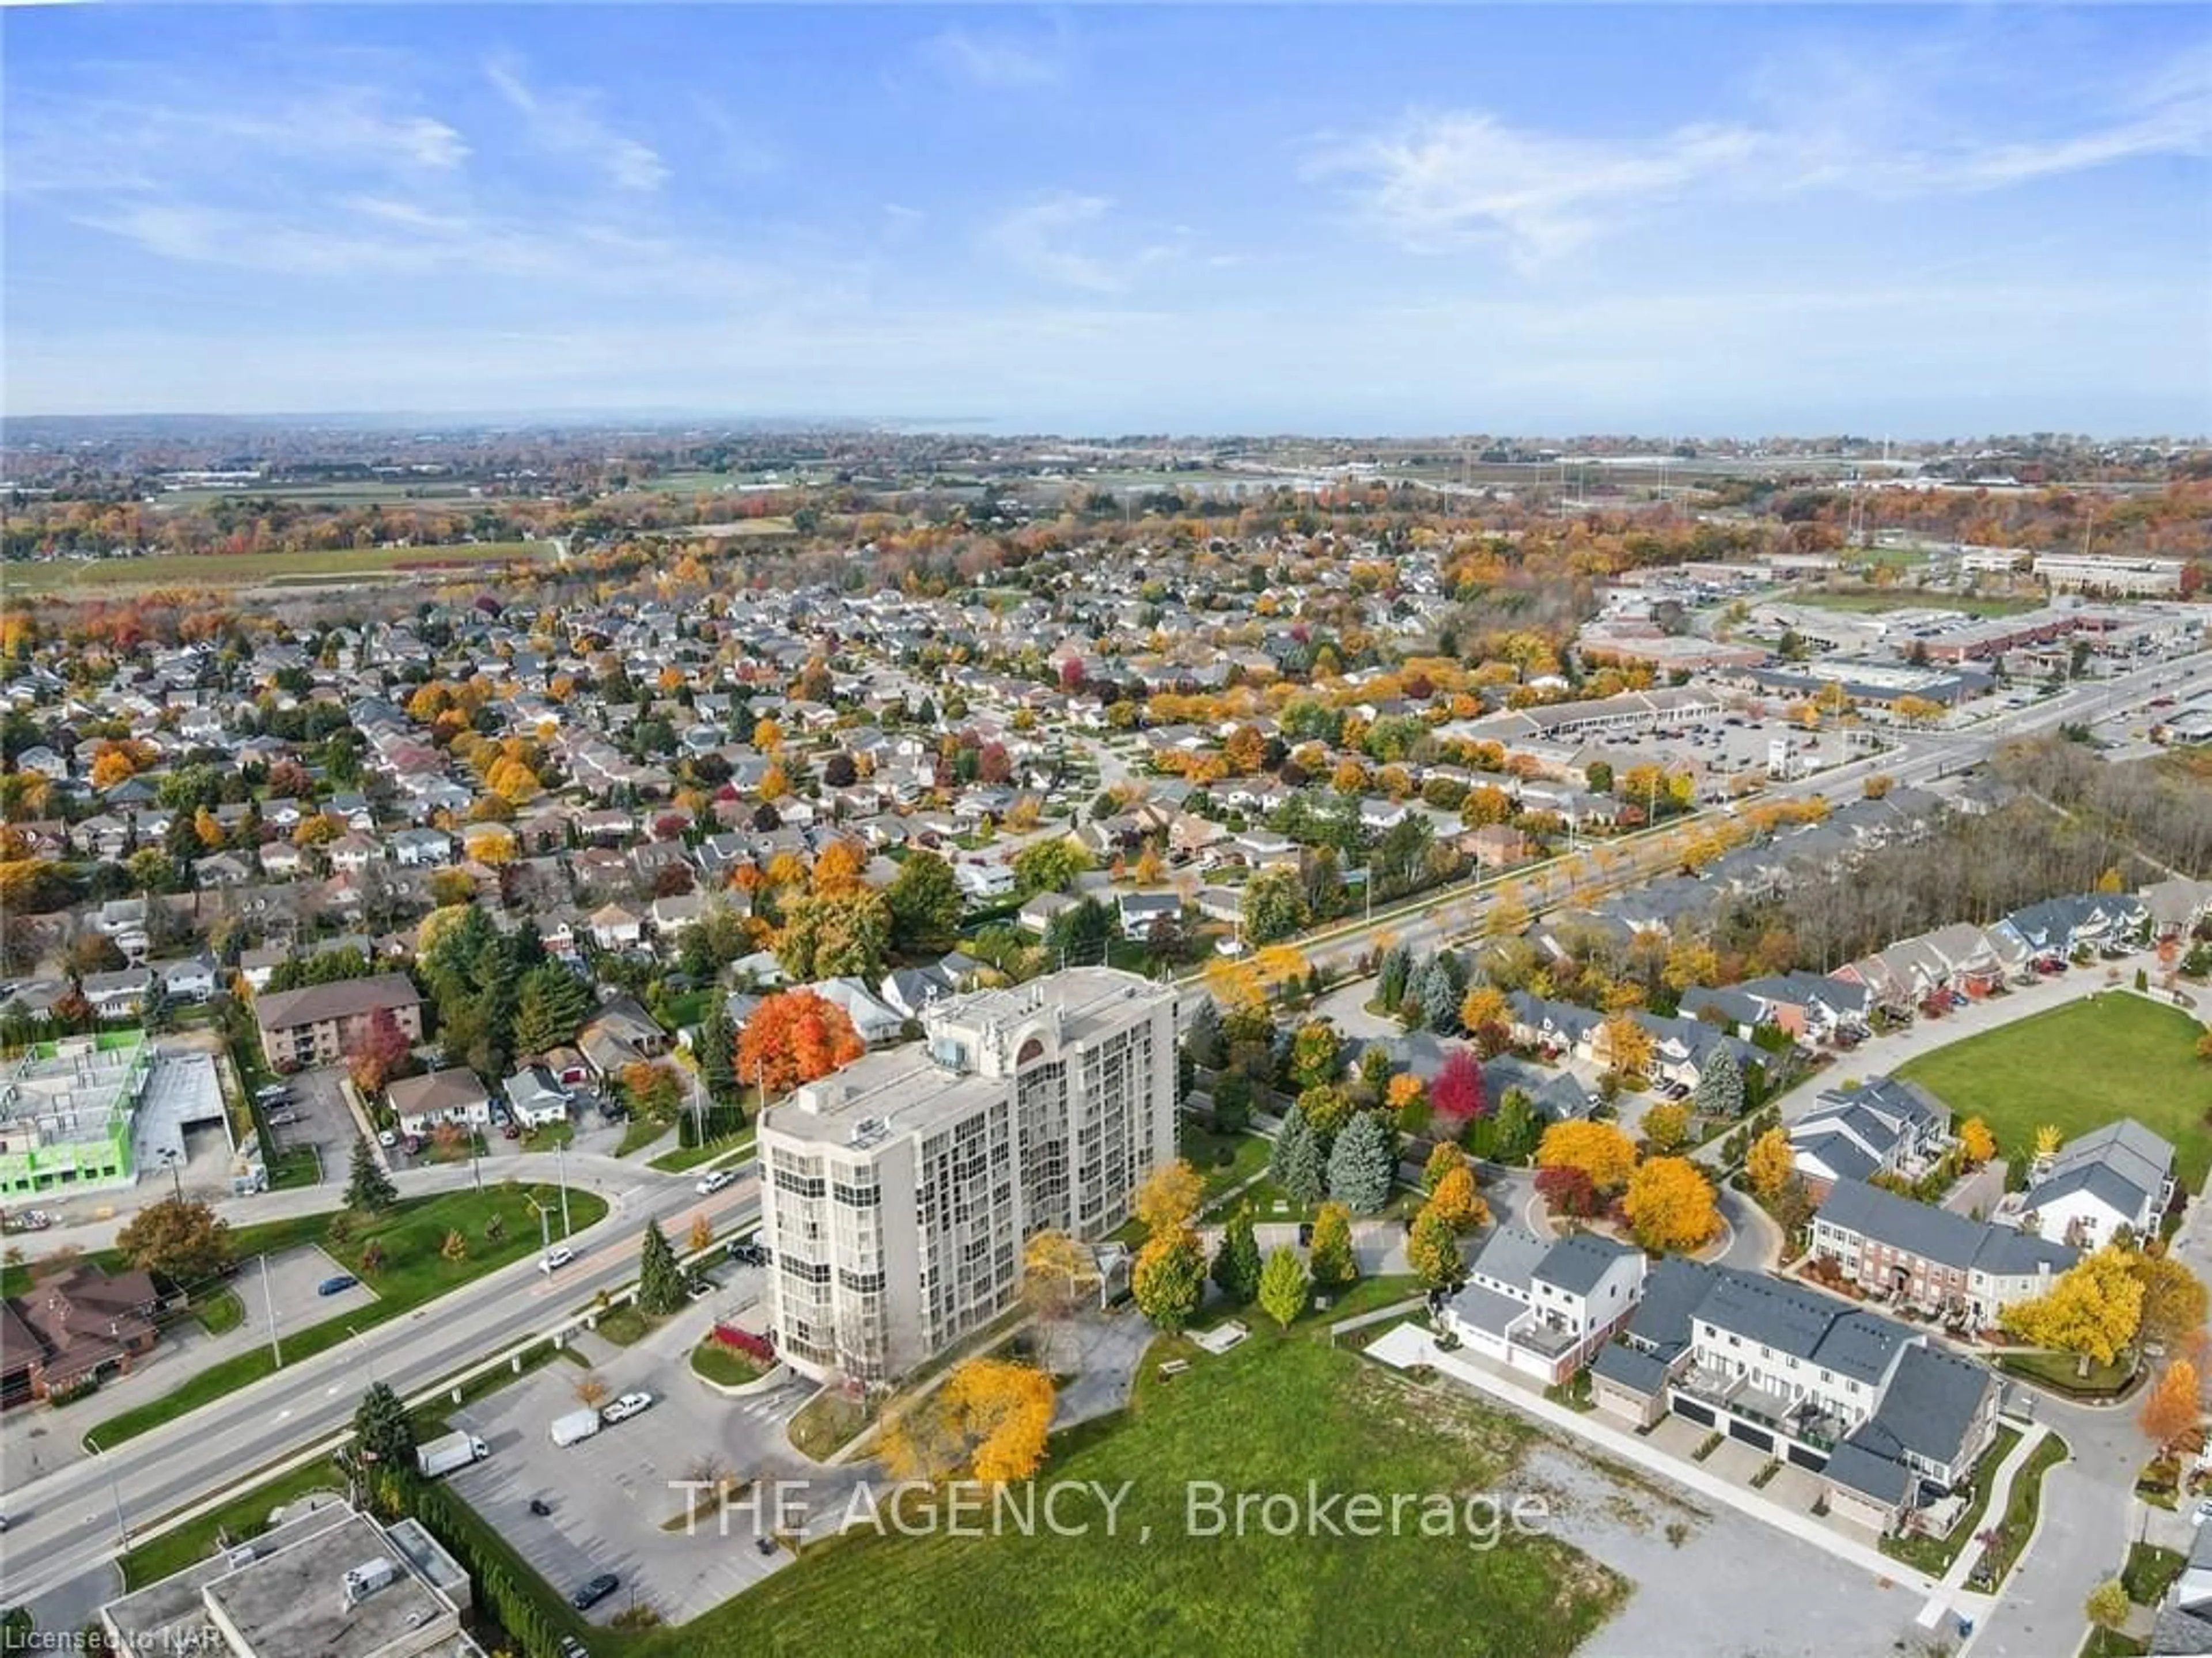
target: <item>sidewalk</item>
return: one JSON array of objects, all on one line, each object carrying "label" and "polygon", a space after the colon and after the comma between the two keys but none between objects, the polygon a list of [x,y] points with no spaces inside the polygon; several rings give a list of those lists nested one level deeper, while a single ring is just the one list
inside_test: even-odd
[{"label": "sidewalk", "polygon": [[[2050,1430],[2039,1421],[2025,1433],[1997,1471],[1979,1522],[1984,1532],[2002,1521],[2014,1476]],[[1973,1569],[1985,1551],[1978,1533],[1961,1551],[1943,1578],[1943,1588],[1954,1592],[1963,1590]],[[2024,1546],[2020,1558],[2024,1558],[2027,1551]]]}]

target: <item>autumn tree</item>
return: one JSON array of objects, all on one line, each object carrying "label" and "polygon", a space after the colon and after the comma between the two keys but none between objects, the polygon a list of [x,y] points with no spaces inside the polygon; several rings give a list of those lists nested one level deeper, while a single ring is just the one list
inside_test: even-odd
[{"label": "autumn tree", "polygon": [[1036,1368],[1002,1359],[979,1357],[959,1363],[941,1385],[885,1425],[878,1450],[895,1478],[939,1483],[966,1478],[991,1485],[1015,1482],[1030,1478],[1043,1462],[1054,1402],[1051,1378]]},{"label": "autumn tree", "polygon": [[1281,1327],[1285,1327],[1304,1312],[1313,1287],[1310,1271],[1294,1249],[1280,1246],[1268,1254],[1261,1274],[1257,1294],[1258,1305]]},{"label": "autumn tree", "polygon": [[1443,1137],[1456,1138],[1470,1121],[1486,1114],[1488,1106],[1482,1070],[1471,1052],[1462,1048],[1454,1048],[1448,1054],[1429,1089],[1429,1098],[1437,1133]]},{"label": "autumn tree", "polygon": [[1622,1200],[1622,1210],[1640,1244],[1654,1252],[1691,1250],[1703,1246],[1719,1232],[1721,1222],[1711,1183],[1687,1158],[1660,1156],[1648,1160],[1633,1170]]},{"label": "autumn tree", "polygon": [[1337,1081],[1344,1068],[1340,1040],[1334,1026],[1325,1020],[1313,1020],[1299,1027],[1293,1037],[1290,1059],[1291,1078],[1298,1089],[1325,1085]]},{"label": "autumn tree", "polygon": [[951,865],[941,857],[926,850],[915,850],[902,860],[897,874],[883,890],[890,909],[891,947],[902,955],[939,954],[953,947],[965,903]]},{"label": "autumn tree", "polygon": [[117,1235],[116,1246],[133,1266],[183,1285],[194,1284],[221,1273],[233,1260],[234,1244],[229,1227],[205,1201],[173,1197],[144,1206]]},{"label": "autumn tree", "polygon": [[1180,1158],[1156,1166],[1145,1177],[1132,1197],[1132,1212],[1149,1236],[1188,1226],[1197,1212],[1205,1194],[1204,1179],[1184,1160]]},{"label": "autumn tree", "polygon": [[1754,1191],[1762,1201],[1771,1203],[1779,1194],[1794,1169],[1794,1155],[1786,1129],[1778,1126],[1765,1132],[1752,1145],[1746,1157],[1746,1170]]},{"label": "autumn tree", "polygon": [[1688,1138],[1689,1112],[1686,1106],[1672,1101],[1663,1101],[1651,1106],[1645,1111],[1640,1125],[1644,1139],[1653,1151],[1662,1153],[1670,1153],[1679,1149]]},{"label": "autumn tree", "polygon": [[1545,1130],[1534,1159],[1539,1170],[1568,1166],[1580,1169],[1601,1194],[1618,1191],[1626,1185],[1636,1164],[1635,1147],[1618,1127],[1609,1123],[1572,1120],[1553,1124]]},{"label": "autumn tree", "polygon": [[889,952],[892,926],[890,908],[883,893],[863,886],[841,892],[812,892],[784,905],[784,925],[776,934],[774,949],[779,964],[793,979],[810,982],[840,976],[855,976],[872,982],[881,973]]},{"label": "autumn tree", "polygon": [[1646,1076],[1654,1057],[1655,1047],[1651,1035],[1638,1020],[1626,1011],[1612,1014],[1600,1026],[1600,1038],[1611,1068],[1623,1077]]},{"label": "autumn tree", "polygon": [[1093,860],[1081,842],[1068,835],[1035,842],[1017,853],[1011,862],[1018,890],[1024,895],[1065,890],[1079,875],[1093,867]]},{"label": "autumn tree", "polygon": [[765,997],[749,1016],[738,1040],[738,1060],[740,1078],[761,1081],[769,1090],[780,1092],[825,1075],[861,1056],[866,1048],[845,1010],[811,990],[798,989]]},{"label": "autumn tree", "polygon": [[2137,1418],[2146,1437],[2160,1450],[2170,1447],[2197,1426],[2202,1415],[2196,1366],[2184,1356],[2169,1362],[2147,1394]]},{"label": "autumn tree", "polygon": [[391,1079],[403,1074],[412,1060],[409,1040],[391,1009],[380,1007],[374,1009],[348,1057],[348,1070],[356,1087],[366,1096],[380,1092]]},{"label": "autumn tree", "polygon": [[1426,1287],[1435,1291],[1454,1289],[1464,1279],[1466,1268],[1456,1231],[1433,1200],[1418,1213],[1409,1230],[1406,1248],[1407,1262]]},{"label": "autumn tree", "polygon": [[1332,1290],[1354,1282],[1358,1272],[1352,1242],[1349,1211],[1340,1203],[1330,1202],[1323,1204],[1316,1214],[1309,1247],[1310,1266],[1316,1285]]},{"label": "autumn tree", "polygon": [[1969,1165],[1978,1166],[1987,1163],[1996,1154],[1996,1143],[1993,1134],[1982,1118],[1977,1116],[1966,1120],[1960,1127],[1958,1135],[1959,1151]]},{"label": "autumn tree", "polygon": [[2081,1260],[2058,1278],[2045,1296],[2011,1304],[2000,1311],[2001,1327],[2022,1342],[2079,1355],[2084,1363],[2112,1364],[2138,1334],[2145,1291],[2129,1252],[2110,1244]]},{"label": "autumn tree", "polygon": [[2131,1257],[2131,1272],[2142,1288],[2137,1339],[2143,1344],[2172,1351],[2185,1344],[2190,1337],[2204,1327],[2208,1311],[2206,1287],[2183,1262],[2169,1253],[2155,1255],[2139,1252]]},{"label": "autumn tree", "polygon": [[2097,1583],[2084,1601],[2083,1614],[2087,1621],[2099,1631],[2109,1633],[2118,1631],[2126,1622],[2132,1610],[2131,1598],[2124,1582],[2119,1578],[2111,1578]]},{"label": "autumn tree", "polygon": [[689,1252],[696,1255],[702,1253],[711,1247],[714,1240],[713,1223],[704,1212],[695,1214],[687,1230],[686,1244]]},{"label": "autumn tree", "polygon": [[1099,1272],[1090,1248],[1065,1232],[1048,1228],[1034,1234],[1024,1245],[1021,1294],[1025,1305],[1047,1326],[1062,1321],[1097,1297]]},{"label": "autumn tree", "polygon": [[1139,1252],[1132,1271],[1131,1291],[1139,1309],[1155,1327],[1170,1334],[1181,1331],[1197,1310],[1202,1298],[1206,1265],[1197,1236],[1186,1226],[1152,1232]]},{"label": "autumn tree", "polygon": [[1441,1182],[1449,1174],[1468,1167],[1467,1155],[1456,1145],[1448,1141],[1441,1141],[1433,1146],[1424,1165],[1421,1187],[1425,1193],[1432,1195]]},{"label": "autumn tree", "polygon": [[1540,1170],[1534,1178],[1534,1187],[1551,1214],[1575,1218],[1593,1218],[1605,1209],[1605,1201],[1588,1174],[1579,1167],[1564,1164]]},{"label": "autumn tree", "polygon": [[1426,1206],[1434,1209],[1460,1235],[1486,1225],[1490,1218],[1487,1206],[1477,1193],[1472,1170],[1463,1164],[1449,1170],[1437,1185]]},{"label": "autumn tree", "polygon": [[1509,1044],[1511,1011],[1504,993],[1494,985],[1486,983],[1472,987],[1466,993],[1459,1008],[1462,1025],[1486,1057],[1493,1057]]}]

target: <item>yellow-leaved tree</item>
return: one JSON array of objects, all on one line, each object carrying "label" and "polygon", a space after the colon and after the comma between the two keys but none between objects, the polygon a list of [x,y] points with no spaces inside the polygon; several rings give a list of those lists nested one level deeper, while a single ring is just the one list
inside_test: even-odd
[{"label": "yellow-leaved tree", "polygon": [[1030,1366],[993,1358],[975,1358],[958,1364],[942,1386],[886,1425],[879,1454],[896,1478],[939,1483],[963,1477],[996,1485],[1029,1478],[1042,1462],[1055,1395],[1050,1377]]},{"label": "yellow-leaved tree", "polygon": [[1145,1178],[1132,1199],[1132,1211],[1149,1235],[1164,1233],[1186,1226],[1195,1215],[1204,1195],[1204,1181],[1186,1160],[1177,1159],[1154,1168]]},{"label": "yellow-leaved tree", "polygon": [[1717,1234],[1721,1223],[1711,1184],[1686,1157],[1660,1157],[1648,1159],[1633,1171],[1622,1200],[1622,1208],[1639,1243],[1653,1252],[1697,1249]]},{"label": "yellow-leaved tree", "polygon": [[1987,1163],[1996,1154],[1996,1143],[1993,1133],[1980,1117],[1969,1118],[1960,1127],[1958,1137],[1960,1152],[1968,1163],[1978,1165]]},{"label": "yellow-leaved tree", "polygon": [[1627,1183],[1636,1164],[1636,1149],[1625,1134],[1611,1123],[1570,1120],[1547,1127],[1538,1146],[1536,1163],[1538,1169],[1569,1167],[1582,1170],[1601,1193],[1616,1192]]},{"label": "yellow-leaved tree", "polygon": [[1778,1126],[1763,1133],[1750,1145],[1745,1166],[1755,1193],[1763,1200],[1771,1202],[1783,1189],[1794,1169],[1794,1160],[1787,1132]]},{"label": "yellow-leaved tree", "polygon": [[2135,1256],[2116,1246],[2110,1245],[2081,1260],[2057,1278],[2046,1295],[2004,1308],[1999,1318],[2003,1329],[2021,1341],[2078,1355],[2087,1363],[2111,1364],[2138,1333],[2144,1298],[2144,1285],[2135,1272]]}]

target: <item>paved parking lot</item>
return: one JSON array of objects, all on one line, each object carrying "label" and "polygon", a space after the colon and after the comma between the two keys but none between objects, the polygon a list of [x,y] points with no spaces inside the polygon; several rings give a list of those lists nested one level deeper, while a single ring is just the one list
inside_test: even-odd
[{"label": "paved parking lot", "polygon": [[[761,1395],[729,1400],[699,1384],[683,1357],[689,1346],[655,1337],[640,1347],[622,1351],[597,1370],[614,1394],[641,1388],[658,1396],[651,1411],[564,1449],[550,1443],[550,1421],[580,1407],[573,1392],[583,1370],[560,1360],[455,1414],[453,1421],[485,1436],[491,1450],[486,1460],[449,1477],[449,1484],[564,1596],[598,1572],[615,1572],[623,1587],[587,1616],[602,1624],[635,1602],[651,1605],[670,1623],[683,1623],[750,1586],[790,1559],[786,1552],[758,1552],[750,1509],[730,1509],[726,1529],[707,1519],[690,1535],[660,1527],[684,1512],[684,1496],[667,1483],[695,1475],[702,1457],[741,1478],[794,1476],[802,1467],[785,1440],[784,1425],[812,1389],[796,1381]],[[842,1504],[849,1478],[817,1484],[810,1494],[817,1512]],[[701,1313],[679,1315],[679,1337],[702,1333],[708,1321]],[[530,1514],[533,1497],[550,1504],[550,1516]]]},{"label": "paved parking lot", "polygon": [[[268,1257],[268,1301],[273,1303],[279,1333],[287,1333],[368,1307],[379,1298],[370,1288],[358,1282],[336,1295],[321,1296],[318,1286],[337,1275],[351,1275],[350,1269],[317,1246],[284,1251]],[[246,1310],[247,1325],[266,1339],[265,1312],[260,1266],[251,1260],[243,1266],[234,1286]]]},{"label": "paved parking lot", "polygon": [[[338,1067],[324,1067],[301,1072],[289,1079],[291,1097],[269,1108],[264,1115],[274,1143],[271,1152],[297,1146],[312,1146],[319,1156],[324,1182],[343,1182],[348,1176],[351,1148],[359,1128],[338,1087],[343,1072]],[[270,1121],[289,1114],[296,1116],[297,1121]]]}]

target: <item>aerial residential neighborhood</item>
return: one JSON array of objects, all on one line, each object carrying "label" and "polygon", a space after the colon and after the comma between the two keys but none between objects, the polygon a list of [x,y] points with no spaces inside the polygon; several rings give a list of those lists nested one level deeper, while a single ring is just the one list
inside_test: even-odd
[{"label": "aerial residential neighborhood", "polygon": [[2212,275],[2205,14],[2174,9],[623,7],[221,8],[185,3],[9,13],[0,509],[0,1649],[301,1658],[875,1658],[878,1654],[1478,1654],[1488,1658],[2212,1658]]}]

